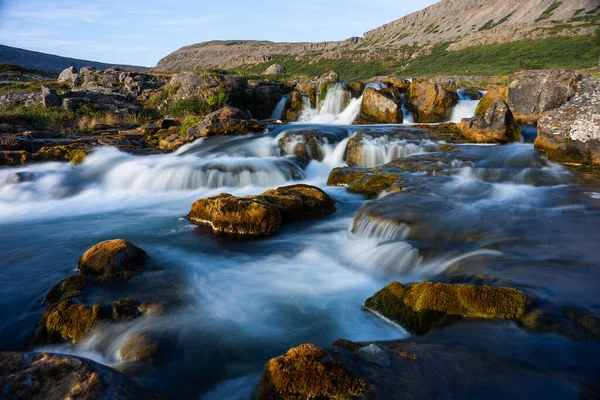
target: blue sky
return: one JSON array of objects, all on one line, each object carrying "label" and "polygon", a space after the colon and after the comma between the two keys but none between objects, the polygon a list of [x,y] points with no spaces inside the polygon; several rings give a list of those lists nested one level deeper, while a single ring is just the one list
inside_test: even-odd
[{"label": "blue sky", "polygon": [[160,58],[185,45],[216,39],[254,39],[278,41],[315,41],[338,40],[361,35],[366,31],[437,2],[436,0],[426,0],[418,2],[401,0],[260,0],[256,1],[240,0],[199,1],[187,0],[0,0],[0,44],[77,58],[114,63],[154,66]]}]

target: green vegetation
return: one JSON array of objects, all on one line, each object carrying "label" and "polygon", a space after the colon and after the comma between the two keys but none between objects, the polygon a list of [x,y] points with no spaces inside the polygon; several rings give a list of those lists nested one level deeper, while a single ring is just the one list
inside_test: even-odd
[{"label": "green vegetation", "polygon": [[[507,75],[519,70],[549,68],[586,69],[596,66],[600,52],[600,35],[598,31],[595,35],[584,36],[556,37],[534,40],[524,40],[515,42],[477,46],[455,51],[445,51],[449,43],[442,43],[433,47],[431,54],[421,56],[413,60],[397,60],[388,58],[388,53],[379,61],[362,62],[349,59],[331,60],[321,59],[311,63],[311,56],[297,60],[293,55],[275,55],[271,62],[239,68],[244,73],[258,73],[273,63],[279,63],[285,66],[289,74],[284,79],[289,79],[290,75],[318,76],[330,70],[334,70],[339,73],[342,80],[367,79],[379,75],[420,76],[448,74],[496,76]],[[597,21],[595,17],[580,17],[591,24]],[[413,52],[418,48],[408,46],[400,51]]]},{"label": "green vegetation", "polygon": [[45,85],[55,89],[58,92],[62,92],[68,90],[69,88],[68,84],[64,83],[57,83],[54,81],[37,81],[33,82],[22,82],[7,84],[9,85],[0,86],[0,96],[2,96],[11,93],[28,93],[37,92],[41,91],[41,86]]},{"label": "green vegetation", "polygon": [[219,92],[209,97],[206,101],[210,107],[214,109],[218,109],[222,107],[226,104],[229,99],[228,93],[226,92]]},{"label": "green vegetation", "polygon": [[198,100],[187,99],[183,99],[172,103],[167,106],[162,114],[177,118],[185,117],[189,115],[193,115],[204,114],[208,112],[210,108],[208,103],[204,101]]},{"label": "green vegetation", "polygon": [[549,19],[553,14],[553,12],[563,3],[560,1],[555,1],[534,21],[538,22]]},{"label": "green vegetation", "polygon": [[186,138],[187,134],[187,130],[191,127],[197,124],[202,121],[203,117],[201,116],[188,116],[182,125],[181,130],[181,136]]},{"label": "green vegetation", "polygon": [[495,28],[495,27],[500,25],[507,21],[514,13],[514,11],[512,12],[501,19],[496,23],[495,24],[493,19],[489,21],[480,28],[477,30],[480,31],[489,30]]}]

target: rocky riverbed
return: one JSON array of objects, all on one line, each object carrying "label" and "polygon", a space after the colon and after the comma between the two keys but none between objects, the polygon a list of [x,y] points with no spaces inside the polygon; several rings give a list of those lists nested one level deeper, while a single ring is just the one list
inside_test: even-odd
[{"label": "rocky riverbed", "polygon": [[0,392],[6,398],[112,398],[116,390],[123,399],[151,397],[225,399],[505,397],[594,398],[600,391],[600,312],[597,293],[600,277],[597,243],[600,223],[600,191],[597,80],[568,71],[539,71],[513,75],[507,86],[471,87],[450,82],[382,77],[366,82],[340,82],[335,71],[313,79],[282,82],[212,74],[186,73],[170,76],[108,70],[68,69],[59,76],[60,86],[45,84],[41,91],[1,97],[0,246],[3,262],[0,278]]}]

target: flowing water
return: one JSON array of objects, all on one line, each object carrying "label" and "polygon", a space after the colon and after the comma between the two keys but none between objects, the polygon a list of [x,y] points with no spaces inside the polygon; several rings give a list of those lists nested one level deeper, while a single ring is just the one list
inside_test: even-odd
[{"label": "flowing water", "polygon": [[[138,319],[131,322],[100,326],[80,345],[57,345],[37,348],[85,356],[122,369],[120,347],[127,338],[139,331],[160,338],[161,352],[152,368],[128,373],[154,392],[174,398],[251,398],[265,361],[307,341],[324,347],[340,337],[355,341],[388,340],[408,337],[405,331],[361,310],[363,301],[392,280],[411,282],[426,279],[475,280],[518,287],[559,304],[574,304],[598,312],[597,286],[600,278],[597,236],[600,223],[600,188],[573,184],[574,176],[562,166],[549,162],[528,144],[501,146],[455,145],[452,152],[441,153],[434,134],[391,126],[348,126],[357,113],[355,98],[344,109],[333,99],[334,106],[308,111],[304,122],[272,128],[268,134],[202,139],[170,155],[132,156],[111,148],[98,149],[78,167],[56,162],[0,170],[0,335],[3,349],[24,350],[43,312],[42,298],[53,285],[75,272],[78,259],[85,250],[104,239],[125,238],[148,251],[152,261],[144,272],[115,288],[105,287],[93,296],[102,301],[117,293],[145,301],[165,301],[173,305],[163,317]],[[194,200],[223,192],[244,196],[298,181],[321,187],[337,200],[338,212],[326,219],[282,226],[279,236],[257,240],[239,240],[213,235],[183,219]],[[408,190],[404,193],[386,195],[372,204],[340,187],[325,186],[330,169],[343,165],[348,139],[359,129],[392,136],[366,140],[365,166],[373,166],[395,160],[405,163],[402,177]],[[308,128],[332,131],[340,140],[323,146],[324,159],[302,168],[277,148],[277,137],[287,130]],[[560,347],[563,341],[545,340],[539,348],[555,353],[554,365],[576,365],[580,360]],[[353,218],[365,204],[371,213]],[[542,368],[544,357],[527,361]],[[469,330],[462,337],[469,342]]]}]

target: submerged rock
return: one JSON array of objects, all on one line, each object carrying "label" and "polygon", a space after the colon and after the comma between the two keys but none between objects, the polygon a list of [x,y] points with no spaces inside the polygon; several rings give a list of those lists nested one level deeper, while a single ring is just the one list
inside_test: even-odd
[{"label": "submerged rock", "polygon": [[112,279],[127,276],[133,273],[141,271],[143,266],[147,260],[147,255],[145,251],[128,241],[121,239],[115,239],[102,242],[94,246],[85,252],[81,258],[77,268],[83,276],[89,276],[104,279]]},{"label": "submerged rock", "polygon": [[361,396],[368,391],[365,379],[355,377],[346,369],[342,363],[334,359],[324,350],[311,344],[304,344],[290,350],[284,355],[272,359],[265,365],[257,398],[261,400],[278,399],[293,399],[314,398],[341,399]]},{"label": "submerged rock", "polygon": [[0,357],[0,392],[3,399],[38,399],[43,400],[82,399],[96,400],[111,399],[152,399],[134,381],[111,368],[99,364],[93,361],[77,357],[44,353],[31,353],[1,352]]},{"label": "submerged rock", "polygon": [[535,148],[544,151],[551,160],[562,162],[600,165],[600,80],[590,80],[584,82],[584,89],[556,111],[540,119],[538,125],[538,135],[535,141]]},{"label": "submerged rock", "polygon": [[[328,178],[327,185],[332,186],[344,186],[349,192],[359,194],[369,198],[375,198],[381,193],[389,190],[401,179],[400,172],[394,172],[376,168],[371,169],[357,168],[339,167],[332,170]],[[396,187],[393,191],[401,191],[402,187]]]},{"label": "submerged rock", "polygon": [[273,235],[278,232],[281,222],[289,222],[303,219],[321,217],[336,211],[335,206],[335,201],[319,188],[306,185],[292,185],[265,192],[257,196],[236,197],[229,194],[223,194],[198,200],[193,204],[187,218],[197,224],[210,226],[213,231],[248,236],[264,236]]},{"label": "submerged rock", "polygon": [[379,91],[373,88],[368,88],[364,90],[360,113],[361,120],[366,123],[403,123],[403,114],[401,101],[393,96],[392,92],[386,89]]},{"label": "submerged rock", "polygon": [[462,121],[458,126],[462,134],[468,141],[478,143],[512,143],[520,140],[521,132],[517,124],[508,104],[502,100],[498,100],[490,106],[483,117],[477,117]]},{"label": "submerged rock", "polygon": [[437,84],[425,82],[413,82],[410,86],[407,95],[408,107],[413,113],[415,122],[426,123],[434,123],[449,119],[451,115],[453,107],[458,100],[457,94],[446,89],[442,86]]},{"label": "submerged rock", "polygon": [[474,286],[423,282],[416,284],[403,285],[397,282],[393,282],[365,301],[363,308],[373,311],[401,325],[411,333],[421,335],[428,333],[432,330],[463,318],[504,319],[518,320],[526,311],[528,301],[524,294],[518,290],[506,287]]}]

